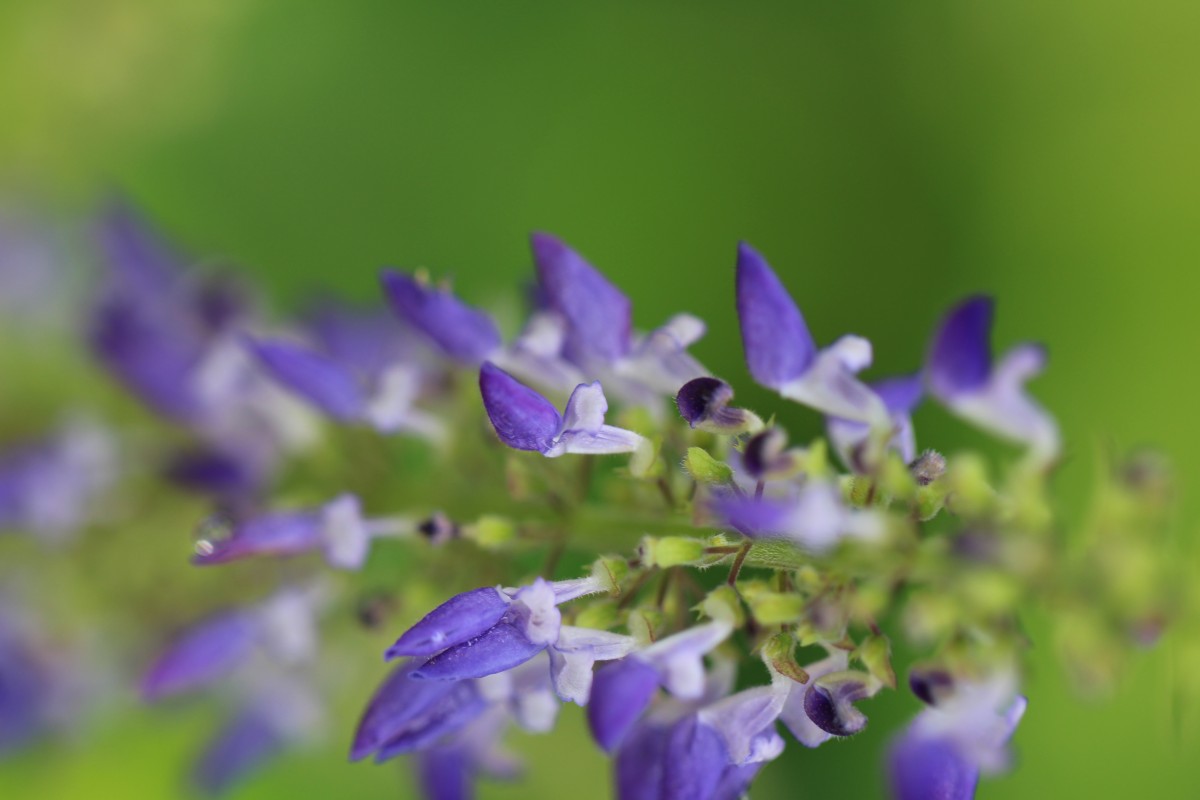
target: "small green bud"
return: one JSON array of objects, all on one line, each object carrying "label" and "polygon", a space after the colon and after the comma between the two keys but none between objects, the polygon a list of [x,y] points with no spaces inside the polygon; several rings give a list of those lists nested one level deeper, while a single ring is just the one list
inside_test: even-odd
[{"label": "small green bud", "polygon": [[944,506],[946,498],[946,491],[942,482],[936,482],[928,485],[918,486],[915,497],[916,503],[916,512],[920,521],[927,521],[937,516]]},{"label": "small green bud", "polygon": [[771,670],[799,683],[804,684],[808,682],[810,676],[796,661],[794,653],[796,641],[792,635],[785,633],[779,633],[767,640],[762,649],[762,658]]},{"label": "small green bud", "polygon": [[506,518],[494,515],[483,515],[474,522],[463,527],[463,536],[485,549],[498,549],[514,540],[517,535],[517,525]]},{"label": "small green bud", "polygon": [[857,658],[862,662],[872,676],[890,688],[895,689],[897,685],[896,676],[891,661],[890,643],[887,637],[881,634],[875,634],[868,637],[860,644],[856,654]]},{"label": "small green bud", "polygon": [[786,594],[767,591],[753,593],[753,596],[747,596],[747,601],[754,619],[760,624],[765,626],[795,623],[803,617],[805,606],[804,598],[795,594]]},{"label": "small green bud", "polygon": [[725,585],[717,588],[709,593],[701,605],[701,609],[706,616],[715,621],[728,623],[736,627],[740,627],[746,622],[739,597],[733,587]]},{"label": "small green bud", "polygon": [[716,460],[706,451],[697,447],[689,447],[685,458],[683,462],[683,466],[690,476],[700,483],[713,484],[728,484],[732,479],[733,473],[728,464]]},{"label": "small green bud", "polygon": [[848,499],[851,505],[858,508],[863,508],[876,502],[878,489],[873,478],[863,475],[858,475],[851,478],[848,493]]},{"label": "small green bud", "polygon": [[643,566],[665,568],[680,565],[694,564],[704,558],[705,541],[686,537],[671,536],[662,538],[644,537],[639,548]]},{"label": "small green bud", "polygon": [[630,612],[626,621],[626,626],[633,637],[643,645],[651,643],[657,639],[656,632],[662,626],[662,614],[656,610],[646,609],[639,609]]},{"label": "small green bud", "polygon": [[989,483],[986,465],[982,457],[976,454],[968,454],[954,458],[945,476],[950,488],[946,498],[946,507],[954,513],[962,516],[975,517],[986,514],[994,506],[996,493]]},{"label": "small green bud", "polygon": [[881,470],[880,479],[880,485],[884,494],[892,498],[906,502],[910,501],[914,496],[918,487],[918,482],[900,457],[895,452],[889,452]]},{"label": "small green bud", "polygon": [[619,589],[620,584],[624,581],[628,574],[628,565],[625,559],[617,556],[604,556],[593,562],[591,573],[592,577],[604,582],[610,593],[616,593]]}]

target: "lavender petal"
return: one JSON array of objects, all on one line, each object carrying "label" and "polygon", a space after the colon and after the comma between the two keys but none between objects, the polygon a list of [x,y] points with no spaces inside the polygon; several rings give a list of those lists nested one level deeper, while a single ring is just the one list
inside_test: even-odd
[{"label": "lavender petal", "polygon": [[248,346],[271,377],[314,406],[335,419],[344,422],[356,421],[363,413],[367,401],[362,387],[352,374],[335,361],[300,345],[282,341],[251,341]]},{"label": "lavender petal", "polygon": [[494,587],[485,587],[457,595],[436,608],[402,635],[387,652],[385,657],[389,660],[402,656],[428,656],[482,634],[497,624],[509,608],[509,601]]},{"label": "lavender petal", "polygon": [[482,634],[452,646],[429,659],[412,674],[414,678],[434,680],[459,680],[484,677],[510,669],[527,661],[545,649],[547,644],[532,643],[515,624],[507,622],[501,622]]},{"label": "lavender petal", "polygon": [[738,313],[747,365],[754,380],[765,387],[777,389],[807,370],[816,356],[816,346],[799,309],[764,258],[748,244],[740,243],[738,251],[736,287]]},{"label": "lavender petal", "polygon": [[524,385],[490,362],[485,362],[480,370],[479,383],[486,412],[499,438],[508,446],[520,450],[544,452],[551,447],[562,423],[562,418],[552,404],[534,390]]},{"label": "lavender petal", "polygon": [[450,292],[429,285],[410,275],[392,270],[385,270],[380,275],[385,294],[398,315],[423,334],[447,356],[466,364],[480,364],[502,345],[500,334],[491,318],[485,313],[464,303]]}]

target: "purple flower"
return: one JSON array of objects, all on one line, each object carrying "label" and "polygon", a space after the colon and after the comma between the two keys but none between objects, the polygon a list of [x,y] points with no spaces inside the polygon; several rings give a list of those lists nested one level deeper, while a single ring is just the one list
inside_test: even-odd
[{"label": "purple flower", "polygon": [[0,530],[28,531],[52,539],[59,539],[86,525],[104,493],[112,484],[118,468],[118,455],[111,434],[98,426],[85,421],[77,421],[68,424],[51,436],[32,444],[0,453]]},{"label": "purple flower", "polygon": [[443,434],[441,423],[434,417],[413,407],[421,388],[421,376],[414,366],[398,363],[392,364],[374,374],[357,373],[334,359],[300,344],[279,340],[251,340],[247,344],[269,375],[292,392],[335,420],[345,423],[364,422],[383,432],[403,430],[435,438]]},{"label": "purple flower", "polygon": [[746,243],[739,244],[737,267],[737,305],[746,361],[752,376],[759,384],[778,391],[782,396],[810,406],[827,414],[882,427],[888,423],[888,414],[880,398],[854,375],[871,364],[872,350],[869,341],[855,336],[845,336],[824,350],[818,350],[799,309],[764,258]]},{"label": "purple flower", "polygon": [[419,331],[447,357],[469,365],[479,365],[499,350],[502,344],[500,334],[495,324],[487,314],[462,302],[450,291],[430,285],[426,279],[392,270],[385,270],[380,274],[385,295],[399,317]]},{"label": "purple flower", "polygon": [[450,646],[469,640],[485,632],[497,624],[508,611],[511,599],[498,588],[484,587],[457,595],[432,611],[402,635],[387,652],[386,659],[391,659],[403,656],[426,657],[431,656]]},{"label": "purple flower", "polygon": [[487,414],[497,434],[506,445],[515,449],[539,452],[547,457],[557,457],[567,453],[588,454],[608,454],[633,452],[645,441],[636,433],[604,424],[607,402],[599,382],[581,384],[573,391],[561,416],[548,400],[488,361],[481,367],[479,382]]},{"label": "purple flower", "polygon": [[530,239],[541,287],[549,307],[565,321],[564,356],[590,376],[600,378],[628,401],[655,407],[661,395],[674,395],[682,384],[706,372],[687,352],[687,348],[704,335],[704,323],[688,314],[677,315],[660,328],[643,337],[635,338],[632,330],[631,305],[627,297],[575,251],[553,236],[535,232]]},{"label": "purple flower", "polygon": [[413,334],[391,313],[384,308],[359,309],[333,302],[325,302],[318,306],[308,317],[307,327],[321,351],[327,354],[335,361],[360,374],[373,375],[381,374],[394,365],[417,363],[419,356]]},{"label": "purple flower", "polygon": [[202,793],[215,796],[225,794],[290,746],[313,733],[319,725],[320,711],[310,689],[275,675],[270,685],[258,687],[241,709],[220,728],[198,757],[192,772],[193,782]]},{"label": "purple flower", "polygon": [[315,610],[322,597],[316,590],[284,589],[256,606],[219,613],[185,630],[155,661],[141,679],[141,693],[144,699],[152,701],[202,688],[226,677],[248,662],[260,650],[279,663],[294,663],[310,659],[316,650]]},{"label": "purple flower", "polygon": [[[871,384],[871,388],[882,400],[891,418],[891,435],[886,447],[897,452],[907,464],[916,458],[916,445],[910,414],[921,400],[922,388],[922,377],[918,374],[882,380]],[[830,442],[844,463],[849,467],[862,471],[872,463],[871,454],[863,452],[871,444],[870,427],[863,423],[830,416],[826,418],[826,427]]]},{"label": "purple flower", "polygon": [[788,497],[754,497],[730,493],[722,494],[715,498],[713,505],[718,518],[734,530],[752,538],[784,538],[804,549],[819,554],[828,552],[845,539],[876,540],[884,534],[883,519],[873,511],[850,509],[843,502],[838,488],[832,483],[813,480],[801,487]]},{"label": "purple flower", "polygon": [[255,556],[291,556],[319,550],[331,566],[351,570],[361,569],[367,558],[372,539],[412,535],[416,529],[416,521],[406,518],[364,519],[358,498],[349,494],[343,494],[318,509],[268,513],[251,517],[234,525],[229,536],[222,539],[200,541],[192,563],[199,565],[220,564]]},{"label": "purple flower", "polygon": [[976,296],[963,301],[947,313],[933,339],[927,356],[925,378],[931,393],[957,415],[991,432],[1029,447],[1033,455],[1040,460],[1049,461],[1057,457],[1060,450],[1060,439],[1057,425],[1051,416],[1025,392],[1024,384],[1044,370],[1046,355],[1041,345],[1023,344],[1015,347],[993,365],[989,340],[995,304],[990,297]]},{"label": "purple flower", "polygon": [[661,685],[677,698],[694,699],[703,696],[705,685],[703,657],[732,634],[733,626],[724,622],[712,622],[691,628],[658,641],[609,666],[598,671],[594,681],[588,711],[589,726],[595,740],[604,750],[611,752],[618,747],[651,703]]},{"label": "purple flower", "polygon": [[[69,663],[40,641],[31,621],[15,614],[8,605],[0,605],[0,758],[66,725],[76,714],[78,702],[76,681],[68,670]],[[11,604],[11,597],[0,597],[0,602]]]},{"label": "purple flower", "polygon": [[806,698],[810,687],[825,676],[842,672],[848,668],[849,658],[845,651],[830,649],[828,657],[804,667],[810,679],[803,685],[781,675],[773,674],[775,685],[788,694],[780,716],[781,720],[799,742],[808,748],[814,748],[827,741],[835,736],[825,727],[819,726],[808,714],[806,707]]},{"label": "purple flower", "polygon": [[1001,671],[981,682],[964,681],[936,695],[938,703],[923,710],[891,747],[888,756],[888,767],[892,796],[898,800],[971,800],[980,774],[991,774],[1005,770],[1009,761],[1007,744],[1025,711],[1026,699],[1016,694],[1013,675]]}]

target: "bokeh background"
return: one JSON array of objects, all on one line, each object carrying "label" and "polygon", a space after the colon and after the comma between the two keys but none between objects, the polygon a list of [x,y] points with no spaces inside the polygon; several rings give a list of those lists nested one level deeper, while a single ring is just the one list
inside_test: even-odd
[{"label": "bokeh background", "polygon": [[[751,386],[741,360],[731,291],[734,244],[744,238],[768,255],[801,304],[819,342],[850,331],[872,338],[881,373],[914,368],[938,313],[966,291],[986,290],[999,296],[998,341],[1038,338],[1050,345],[1051,368],[1034,389],[1061,418],[1072,456],[1059,481],[1064,515],[1080,519],[1101,447],[1156,442],[1177,465],[1182,497],[1174,533],[1184,554],[1198,534],[1200,297],[1200,4],[1187,0],[808,2],[433,3],[300,0],[5,0],[0,7],[0,174],[3,193],[79,219],[111,188],[125,192],[189,249],[240,265],[285,310],[323,287],[360,299],[374,295],[377,267],[423,265],[452,276],[464,297],[485,304],[512,293],[530,273],[526,232],[547,229],[569,240],[629,293],[643,328],[685,308],[709,321],[709,334],[695,352],[753,407],[777,408]],[[1138,660],[1113,696],[1096,703],[1074,693],[1047,645],[1034,649],[1030,710],[1017,737],[1019,770],[982,786],[980,798],[1195,796],[1200,779],[1197,741],[1172,705],[1171,638]],[[201,725],[145,713],[70,745],[44,748],[0,766],[2,798],[159,798],[176,796]],[[879,794],[878,756],[888,731],[916,705],[895,692],[871,703],[872,727],[855,740],[790,754],[763,772],[756,798],[867,798]],[[344,764],[347,730],[331,730],[327,748],[285,759],[238,791],[237,798],[406,798],[413,791],[401,768]],[[567,713],[556,735],[521,742],[533,765],[526,784],[485,786],[483,797],[592,799],[607,796],[606,765],[585,737],[579,713]],[[979,440],[935,409],[917,414],[918,435],[926,444],[975,445]],[[816,431],[817,418],[790,408],[784,421],[799,432]],[[1034,608],[1027,623],[1036,638],[1045,625]],[[0,398],[21,391],[6,375]]]}]

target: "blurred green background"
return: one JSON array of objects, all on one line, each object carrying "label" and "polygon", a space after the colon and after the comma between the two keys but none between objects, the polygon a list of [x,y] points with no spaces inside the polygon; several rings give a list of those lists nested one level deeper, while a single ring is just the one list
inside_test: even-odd
[{"label": "blurred green background", "polygon": [[[695,352],[753,407],[779,408],[751,386],[742,364],[731,290],[734,243],[746,238],[767,255],[791,287],[820,342],[851,331],[873,339],[880,374],[914,368],[938,313],[966,291],[987,290],[999,296],[998,342],[1037,337],[1050,345],[1051,369],[1034,388],[1062,420],[1072,457],[1060,481],[1065,514],[1079,519],[1101,444],[1157,443],[1170,455],[1187,490],[1200,485],[1200,424],[1197,419],[1200,271],[1200,5],[1193,1],[791,2],[424,3],[287,0],[8,0],[0,7],[0,174],[5,193],[32,194],[54,210],[84,214],[106,188],[121,188],[192,251],[235,262],[286,309],[322,286],[361,298],[373,296],[379,265],[428,266],[478,303],[508,292],[530,274],[526,232],[545,228],[574,244],[634,298],[636,322],[646,328],[685,308],[709,321],[709,334]],[[1097,704],[1074,695],[1046,645],[1035,649],[1030,710],[1018,735],[1019,770],[982,786],[981,798],[1196,796],[1200,764],[1171,699],[1170,638],[1156,652],[1139,658],[1115,696]],[[0,766],[0,798],[159,798],[173,796],[203,726],[144,714],[92,739]],[[896,692],[872,703],[872,729],[856,740],[789,754],[763,773],[756,798],[872,797],[881,790],[876,760],[889,729],[916,707]],[[343,764],[348,730],[330,730],[328,748],[289,758],[241,789],[237,797],[407,797],[412,789],[400,769]],[[521,743],[532,762],[527,784],[484,787],[483,797],[605,797],[606,768],[571,709],[554,736]],[[917,414],[919,439],[951,449],[980,441],[934,408]],[[1184,491],[1176,533],[1191,554],[1200,503]],[[816,431],[816,417],[789,408],[784,421],[799,432]]]}]

